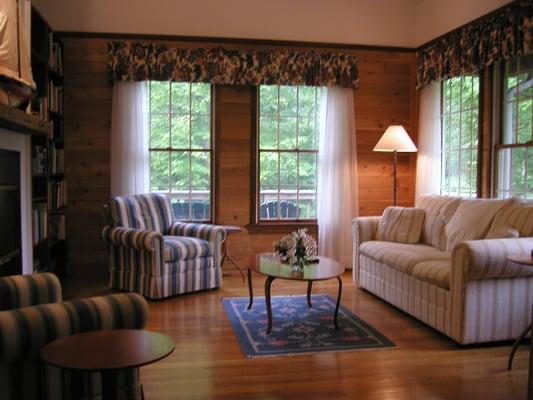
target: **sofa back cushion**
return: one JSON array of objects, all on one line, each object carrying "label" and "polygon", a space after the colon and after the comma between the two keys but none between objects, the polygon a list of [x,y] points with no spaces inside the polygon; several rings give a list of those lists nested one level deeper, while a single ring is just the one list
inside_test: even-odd
[{"label": "sofa back cushion", "polygon": [[169,198],[166,194],[151,193],[147,194],[130,196],[121,196],[113,198],[109,205],[109,210],[113,225],[118,226],[143,230],[155,231],[165,234],[169,230],[173,220],[173,214]]},{"label": "sofa back cushion", "polygon": [[464,241],[482,239],[486,236],[495,214],[501,209],[507,206],[511,203],[512,199],[466,199],[461,202],[449,222],[445,227],[445,231],[447,239],[446,251],[453,251],[456,245]]},{"label": "sofa back cushion", "polygon": [[501,231],[502,232],[517,230],[520,237],[533,237],[533,204],[529,204],[515,201],[506,207],[500,209],[495,215],[486,238],[489,239],[498,238],[502,237]]},{"label": "sofa back cushion", "polygon": [[376,237],[377,240],[413,244],[419,241],[423,225],[425,214],[424,210],[416,208],[392,207],[387,207],[384,212],[379,222]]},{"label": "sofa back cushion", "polygon": [[425,217],[421,237],[421,241],[426,244],[431,245],[445,252],[447,240],[445,233],[445,229],[446,220],[449,220],[462,200],[457,197],[451,197],[435,195],[424,195],[417,199],[416,207],[425,210]]}]

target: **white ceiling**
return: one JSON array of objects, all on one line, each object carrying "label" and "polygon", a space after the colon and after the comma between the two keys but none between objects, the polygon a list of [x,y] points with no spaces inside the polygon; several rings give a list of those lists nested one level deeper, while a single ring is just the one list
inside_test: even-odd
[{"label": "white ceiling", "polygon": [[193,1],[165,0],[31,0],[56,31],[73,31],[237,38],[319,42],[408,47],[415,47],[499,7],[510,0],[285,0],[199,0]]}]

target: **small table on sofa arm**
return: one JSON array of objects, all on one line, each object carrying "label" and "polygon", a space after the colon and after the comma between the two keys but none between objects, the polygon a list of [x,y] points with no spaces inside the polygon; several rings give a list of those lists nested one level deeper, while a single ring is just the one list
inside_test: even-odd
[{"label": "small table on sofa arm", "polygon": [[230,262],[234,265],[240,274],[244,283],[245,279],[245,276],[240,266],[233,258],[229,253],[227,246],[227,241],[230,235],[234,233],[239,233],[243,231],[242,227],[230,225],[221,225],[220,227],[224,230],[226,236],[222,242],[222,256],[221,267],[223,267],[224,262],[227,257]]},{"label": "small table on sofa arm", "polygon": [[[44,346],[39,354],[45,363],[62,369],[80,373],[89,372],[100,372],[102,379],[102,400],[115,399],[117,372],[120,370],[138,368],[156,362],[172,353],[176,344],[167,336],[160,333],[143,330],[127,329],[117,329],[86,332],[60,338]],[[141,385],[141,392],[144,396]]]}]

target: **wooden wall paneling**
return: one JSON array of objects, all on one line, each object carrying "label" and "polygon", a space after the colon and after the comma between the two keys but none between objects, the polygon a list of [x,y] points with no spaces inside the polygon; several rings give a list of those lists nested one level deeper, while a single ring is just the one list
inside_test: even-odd
[{"label": "wooden wall paneling", "polygon": [[[68,273],[81,276],[101,275],[107,273],[107,252],[100,235],[102,227],[101,206],[110,199],[110,133],[112,98],[112,86],[106,81],[107,39],[65,37],[64,61],[65,81],[65,151],[69,203],[67,219]],[[356,135],[358,150],[360,215],[378,215],[387,206],[392,204],[392,158],[390,154],[372,152],[373,148],[389,124],[403,124],[416,142],[416,92],[414,88],[414,53],[397,51],[357,50],[342,50],[359,56],[360,87],[355,93]],[[215,223],[238,225],[244,227],[250,223],[251,145],[251,132],[253,120],[251,87],[216,86],[214,90],[216,163],[215,179],[216,183]],[[278,232],[245,232],[229,238],[228,247],[232,255],[242,262],[249,253],[272,250],[272,242],[283,234]],[[414,155],[400,155],[398,172],[399,184],[399,205],[412,205],[414,197]],[[186,42],[183,46],[191,47],[196,44]],[[210,44],[200,43],[206,47]]]}]

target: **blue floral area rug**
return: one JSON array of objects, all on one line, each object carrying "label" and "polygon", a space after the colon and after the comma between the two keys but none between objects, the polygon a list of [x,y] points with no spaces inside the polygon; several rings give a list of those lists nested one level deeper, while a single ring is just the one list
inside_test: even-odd
[{"label": "blue floral area rug", "polygon": [[313,295],[311,299],[312,307],[308,308],[306,296],[273,296],[271,300],[273,316],[273,327],[270,335],[266,334],[268,320],[264,297],[255,297],[251,310],[246,310],[249,301],[249,297],[231,298],[223,299],[224,307],[230,320],[243,352],[248,357],[282,355],[330,351],[343,351],[390,347],[394,347],[393,343],[371,326],[341,305],[339,309],[338,319],[339,331],[334,329],[334,313],[336,301],[328,295]]}]

